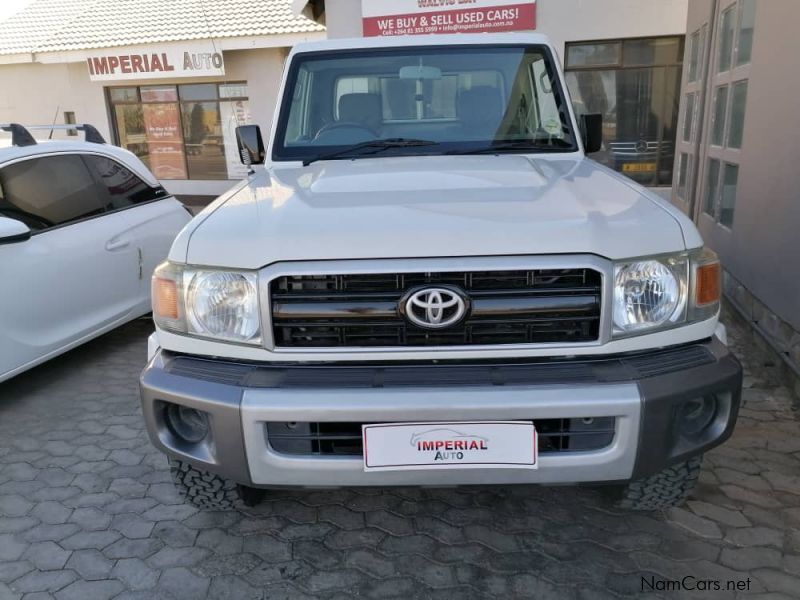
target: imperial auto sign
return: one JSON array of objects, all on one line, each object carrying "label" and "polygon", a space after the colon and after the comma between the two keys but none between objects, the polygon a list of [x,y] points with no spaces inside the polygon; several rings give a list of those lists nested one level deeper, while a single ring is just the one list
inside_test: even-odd
[{"label": "imperial auto sign", "polygon": [[90,80],[99,81],[185,77],[208,76],[223,76],[225,72],[223,55],[221,51],[217,51],[211,43],[199,42],[191,42],[182,45],[144,46],[132,48],[107,49],[89,54],[86,59]]},{"label": "imperial auto sign", "polygon": [[443,33],[532,30],[536,27],[536,0],[450,0],[362,0],[362,24],[364,36],[414,35]]}]

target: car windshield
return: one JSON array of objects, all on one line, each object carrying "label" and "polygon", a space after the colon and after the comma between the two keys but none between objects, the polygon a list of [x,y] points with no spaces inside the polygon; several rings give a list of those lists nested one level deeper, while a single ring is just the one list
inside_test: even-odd
[{"label": "car windshield", "polygon": [[315,52],[296,55],[291,64],[273,150],[274,160],[301,160],[307,163],[328,158],[362,158],[387,155],[572,151],[577,150],[565,99],[550,52],[543,46],[481,46],[401,48]]}]

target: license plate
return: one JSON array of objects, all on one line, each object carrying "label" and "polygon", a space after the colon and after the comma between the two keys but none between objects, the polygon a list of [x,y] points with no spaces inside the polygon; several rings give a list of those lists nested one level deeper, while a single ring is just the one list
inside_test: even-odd
[{"label": "license plate", "polygon": [[622,168],[623,172],[639,172],[652,173],[656,171],[656,165],[655,161],[650,163],[625,163]]},{"label": "license plate", "polygon": [[439,422],[370,424],[362,425],[364,471],[397,470],[417,470],[465,468],[498,469],[519,468],[538,469],[537,433],[532,422],[511,421],[494,421],[490,422]]}]

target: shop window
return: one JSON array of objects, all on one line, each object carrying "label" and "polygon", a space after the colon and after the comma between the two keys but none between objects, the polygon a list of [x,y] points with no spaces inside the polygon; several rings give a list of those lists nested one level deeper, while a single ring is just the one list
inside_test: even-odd
[{"label": "shop window", "polygon": [[[603,115],[605,149],[591,157],[645,185],[672,185],[678,118],[684,37],[667,37],[595,42],[568,43],[566,51],[566,79],[577,114],[598,113]],[[690,111],[694,112],[694,98]],[[689,121],[689,132],[693,124]]]},{"label": "shop window", "polygon": [[571,44],[567,45],[567,68],[574,68],[606,66],[618,66],[621,62],[621,58],[622,42],[611,42],[609,43]]},{"label": "shop window", "polygon": [[742,147],[744,120],[745,117],[748,81],[741,81],[733,84],[732,89],[730,124],[727,147],[739,149]]},{"label": "shop window", "polygon": [[722,13],[721,18],[718,45],[718,53],[717,72],[721,72],[728,71],[731,67],[733,46],[734,34],[735,6],[731,6]]},{"label": "shop window", "polygon": [[718,191],[719,181],[720,161],[716,159],[710,159],[708,163],[706,189],[704,208],[704,212],[714,218],[716,214],[716,206]]},{"label": "shop window", "polygon": [[713,108],[711,140],[711,144],[717,146],[722,146],[724,137],[727,110],[728,86],[720,86],[715,90]]},{"label": "shop window", "polygon": [[755,21],[755,16],[756,0],[741,0],[738,37],[736,66],[740,66],[749,63],[751,59]]},{"label": "shop window", "polygon": [[678,178],[677,193],[679,197],[686,198],[686,190],[688,175],[688,166],[689,162],[687,153],[681,153],[680,155],[678,171]]},{"label": "shop window", "polygon": [[683,141],[687,142],[691,141],[692,137],[694,120],[696,93],[690,93],[686,95],[685,112],[683,123]]},{"label": "shop window", "polygon": [[[76,117],[74,111],[64,111],[64,123],[68,125],[76,124]],[[74,137],[78,135],[77,129],[67,129],[67,136]]]},{"label": "shop window", "polygon": [[737,165],[726,163],[724,168],[723,183],[721,193],[719,217],[719,223],[731,229],[734,221],[734,214],[737,191],[739,167]]},{"label": "shop window", "polygon": [[701,47],[700,30],[697,30],[690,38],[690,48],[689,57],[690,55],[688,74],[688,79],[689,83],[697,81],[699,76],[698,72],[699,68]]},{"label": "shop window", "polygon": [[111,104],[117,142],[138,156],[159,179],[197,179],[201,180],[236,179],[245,176],[246,170],[240,162],[235,137],[235,127],[251,122],[246,82],[231,83],[169,84],[133,87],[108,88],[108,98]]}]

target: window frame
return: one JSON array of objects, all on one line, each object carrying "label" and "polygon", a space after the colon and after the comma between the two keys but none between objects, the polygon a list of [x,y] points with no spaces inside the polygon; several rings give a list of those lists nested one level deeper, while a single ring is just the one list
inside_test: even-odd
[{"label": "window frame", "polygon": [[[732,232],[735,221],[735,202],[731,226],[721,223],[722,184],[726,166],[730,165],[739,169],[738,179],[741,179],[741,159],[746,139],[745,130],[746,126],[747,104],[746,98],[741,127],[742,131],[742,144],[739,148],[728,146],[732,120],[733,92],[734,87],[746,83],[749,96],[749,84],[752,59],[752,48],[750,62],[738,64],[740,22],[744,0],[729,0],[721,3],[715,16],[717,26],[713,34],[710,46],[709,74],[706,81],[711,99],[705,106],[706,113],[703,138],[701,143],[699,164],[701,181],[696,188],[703,193],[696,205],[696,218],[698,222],[703,219],[712,221],[720,231]],[[724,117],[725,121],[721,146],[712,144],[716,90],[724,86],[728,90],[725,106]],[[722,23],[724,14],[733,14],[733,32],[730,62],[727,70],[720,71],[718,63],[722,55],[721,50]],[[709,165],[711,160],[718,160],[717,188],[713,215],[705,211],[705,195],[711,174]],[[754,37],[756,24],[754,20]]]},{"label": "window frame", "polygon": [[[81,159],[92,179],[98,192],[98,199],[100,203],[101,213],[55,225],[42,229],[36,230],[30,229],[32,237],[104,217],[104,216],[128,210],[163,200],[173,197],[162,185],[155,188],[145,181],[123,163],[112,156],[99,152],[54,151],[45,153],[16,158],[0,164],[0,172],[10,166],[32,160],[62,156],[76,156]],[[109,210],[106,200],[110,199],[107,187],[93,165],[83,158],[87,155],[99,156],[111,160],[124,167],[144,183],[155,190],[163,190],[163,196],[143,202]]]},{"label": "window frame", "polygon": [[[567,73],[596,72],[633,71],[664,69],[665,77],[669,77],[669,69],[678,69],[676,90],[678,107],[674,123],[675,138],[669,139],[664,137],[663,126],[658,139],[659,145],[672,142],[676,160],[679,154],[676,147],[683,142],[684,105],[685,95],[681,82],[688,68],[688,62],[685,57],[689,35],[682,34],[672,35],[637,36],[618,38],[571,41],[565,43],[564,58],[565,87]],[[680,46],[675,61],[654,61],[650,64],[625,63],[625,43],[645,40],[676,40]],[[604,45],[617,44],[619,48],[618,62],[589,65],[569,66],[568,60],[570,47],[592,44]],[[657,187],[669,186],[671,182],[674,188],[678,170],[678,160],[673,161],[671,181],[662,181],[659,175],[662,158],[660,151],[656,161],[656,169],[652,174],[652,180],[641,185]],[[692,119],[692,137],[694,134],[696,119]],[[610,165],[609,167],[621,174],[626,174]],[[699,102],[695,101],[695,113],[698,109]]]},{"label": "window frame", "polygon": [[31,237],[43,234],[75,225],[100,218],[107,214],[103,201],[105,186],[97,180],[94,172],[84,160],[81,152],[67,151],[57,151],[16,158],[8,161],[0,165],[0,172],[10,166],[30,161],[65,156],[76,156],[81,160],[94,184],[97,194],[97,199],[99,203],[100,213],[88,216],[36,230],[31,229]]},{"label": "window frame", "polygon": [[[237,179],[198,179],[190,177],[189,157],[184,129],[184,114],[183,107],[184,103],[205,102],[217,103],[217,110],[221,112],[220,105],[225,102],[250,101],[249,88],[247,96],[222,96],[220,90],[222,86],[240,86],[249,87],[248,80],[216,81],[204,82],[175,82],[169,81],[162,84],[155,83],[147,84],[119,85],[105,86],[104,91],[111,132],[115,144],[123,148],[117,121],[115,107],[120,106],[142,106],[146,104],[176,104],[179,118],[179,127],[183,152],[183,161],[186,177],[182,179],[166,179],[170,181],[237,181]],[[205,100],[185,100],[181,97],[180,88],[185,85],[213,85],[216,89],[216,98]],[[172,100],[146,101],[142,100],[141,88],[174,86],[176,98]],[[112,98],[114,91],[121,89],[135,89],[136,100],[128,100],[116,101]]]},{"label": "window frame", "polygon": [[[287,66],[287,72],[282,92],[278,99],[279,109],[276,122],[271,135],[271,148],[270,161],[277,163],[301,162],[306,158],[294,152],[297,148],[285,145],[286,133],[293,101],[294,92],[303,60],[313,60],[315,56],[323,58],[333,55],[344,57],[351,55],[362,55],[368,49],[355,49],[350,48],[331,51],[315,50],[295,53]],[[547,71],[556,84],[553,89],[553,94],[559,106],[566,107],[571,105],[568,89],[557,68],[557,59],[549,46],[537,43],[506,43],[484,44],[466,43],[447,46],[446,50],[468,50],[535,49],[544,57]],[[572,110],[567,110],[565,125],[571,146],[552,151],[561,154],[577,153],[582,147],[578,141],[581,135],[577,119]],[[377,48],[369,49],[373,55],[395,52],[399,49],[412,53],[430,52],[435,47],[427,45],[409,45],[411,46]],[[349,144],[327,147],[326,151],[334,152],[346,148]],[[309,72],[310,76],[305,93],[307,95],[313,82],[313,72]],[[376,158],[378,155],[363,154],[357,158],[361,159]],[[406,156],[427,156],[432,155],[427,153],[411,153]],[[521,151],[505,150],[506,153],[526,153]],[[336,92],[335,85],[331,87],[333,97]],[[383,154],[379,156],[394,156],[391,154]]]},{"label": "window frame", "polygon": [[131,203],[130,205],[111,209],[107,208],[110,204],[111,196],[110,192],[101,174],[93,163],[83,159],[84,163],[100,186],[106,193],[109,201],[105,206],[105,214],[111,214],[129,210],[171,198],[173,196],[161,185],[153,186],[139,176],[136,172],[114,157],[107,154],[96,152],[80,153],[82,158],[86,156],[94,156],[107,159],[128,171],[137,179],[147,186],[158,196],[138,203]]}]

